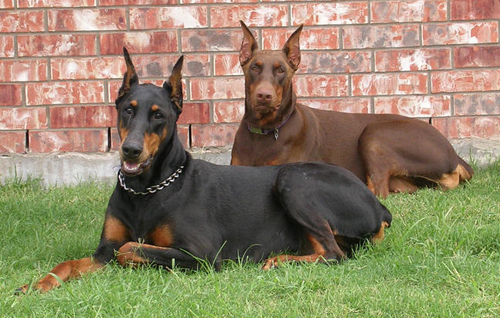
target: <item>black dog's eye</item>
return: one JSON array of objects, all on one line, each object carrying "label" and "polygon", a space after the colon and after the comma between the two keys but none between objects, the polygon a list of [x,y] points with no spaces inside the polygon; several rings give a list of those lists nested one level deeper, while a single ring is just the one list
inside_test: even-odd
[{"label": "black dog's eye", "polygon": [[133,114],[133,110],[132,107],[129,107],[125,109],[124,112],[129,115],[132,115]]},{"label": "black dog's eye", "polygon": [[153,115],[154,119],[162,119],[163,117],[163,115],[161,113],[157,112]]}]

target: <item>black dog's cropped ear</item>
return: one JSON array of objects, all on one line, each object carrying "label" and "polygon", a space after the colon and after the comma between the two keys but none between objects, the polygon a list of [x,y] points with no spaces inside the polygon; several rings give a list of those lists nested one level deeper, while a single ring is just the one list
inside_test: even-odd
[{"label": "black dog's cropped ear", "polygon": [[297,70],[300,63],[301,58],[300,49],[300,34],[302,30],[303,26],[304,25],[300,25],[300,27],[296,30],[294,32],[287,41],[284,46],[282,50],[286,56],[288,60],[288,61],[295,71],[296,70]]},{"label": "black dog's cropped ear", "polygon": [[138,82],[138,77],[128,51],[125,47],[123,47],[123,51],[124,57],[126,64],[127,69],[124,75],[122,86],[120,87],[116,101],[118,101],[118,100],[129,92],[133,84],[139,83]]},{"label": "black dog's cropped ear", "polygon": [[259,48],[256,40],[252,33],[248,28],[243,21],[239,20],[243,31],[243,38],[239,54],[240,65],[243,66],[251,59],[253,51]]},{"label": "black dog's cropped ear", "polygon": [[176,107],[176,110],[179,114],[182,110],[183,95],[182,86],[182,75],[181,73],[182,71],[184,55],[183,57],[182,54],[174,66],[169,80],[164,83],[163,87],[170,90],[170,97],[172,101]]}]

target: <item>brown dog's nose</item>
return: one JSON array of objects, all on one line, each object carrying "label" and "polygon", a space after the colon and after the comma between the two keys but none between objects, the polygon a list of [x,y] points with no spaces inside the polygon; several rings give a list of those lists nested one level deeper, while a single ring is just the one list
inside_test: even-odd
[{"label": "brown dog's nose", "polygon": [[273,92],[272,91],[268,89],[263,88],[256,92],[258,102],[267,102],[271,101],[273,96]]}]

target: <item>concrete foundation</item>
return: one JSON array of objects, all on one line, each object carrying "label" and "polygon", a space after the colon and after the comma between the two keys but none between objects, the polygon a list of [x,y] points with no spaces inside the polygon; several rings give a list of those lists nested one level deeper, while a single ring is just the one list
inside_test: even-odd
[{"label": "concrete foundation", "polygon": [[[20,155],[6,155],[0,156],[0,183],[4,183],[14,179],[25,180],[30,177],[41,178],[43,186],[50,186],[73,185],[85,181],[109,182],[114,184],[119,166],[119,159],[117,151],[109,153],[95,153],[91,154],[79,153],[24,154]],[[468,162],[480,167],[485,166],[500,159],[500,140],[486,139],[465,139],[451,141],[458,154]],[[194,157],[218,164],[229,164],[231,151],[229,147],[222,148],[202,149],[195,149],[190,152]]]}]

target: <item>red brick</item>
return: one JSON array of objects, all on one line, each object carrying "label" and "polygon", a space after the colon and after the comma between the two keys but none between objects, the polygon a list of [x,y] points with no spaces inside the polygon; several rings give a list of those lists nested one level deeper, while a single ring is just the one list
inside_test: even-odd
[{"label": "red brick", "polygon": [[376,74],[352,75],[352,88],[354,96],[365,95],[395,95],[418,94],[425,94],[428,92],[427,85],[427,74],[417,73],[392,73],[390,74]]},{"label": "red brick", "polygon": [[177,124],[204,124],[210,122],[210,112],[208,103],[183,103],[183,108]]},{"label": "red brick", "polygon": [[49,111],[50,113],[50,127],[53,128],[93,128],[112,127],[116,126],[116,117],[117,119],[116,111],[114,106],[70,106],[66,107],[51,107]]},{"label": "red brick", "polygon": [[2,81],[10,82],[27,81],[43,81],[47,79],[47,64],[46,60],[6,60],[0,61],[0,77]]},{"label": "red brick", "polygon": [[14,0],[0,0],[0,8],[5,9],[10,9],[14,8]]},{"label": "red brick", "polygon": [[437,128],[445,137],[453,139],[462,138],[496,138],[500,137],[500,117],[449,117],[447,118],[437,118],[432,120],[433,126]]},{"label": "red brick", "polygon": [[247,26],[253,27],[258,26],[286,26],[288,22],[288,5],[275,5],[261,4],[259,5],[239,5],[215,6],[210,8],[210,15],[211,21],[210,26],[213,28],[236,27],[240,26],[240,20],[243,20]]},{"label": "red brick", "polygon": [[45,108],[40,107],[32,108],[23,108],[18,107],[14,108],[0,108],[0,129],[3,130],[26,129],[42,129],[47,128],[47,116]]},{"label": "red brick", "polygon": [[14,11],[0,11],[0,33],[19,32],[40,32],[44,31],[44,22],[43,11],[37,10],[23,11],[18,10]]},{"label": "red brick", "polygon": [[[96,6],[96,0],[70,0],[72,1],[64,0],[18,0],[18,8],[39,8],[46,7],[44,8],[66,7],[85,7]],[[100,0],[100,5],[102,5],[101,2]]]},{"label": "red brick", "polygon": [[370,25],[368,26],[349,26],[342,29],[343,45],[343,49],[369,48],[383,48],[394,47],[417,46],[419,45],[419,25],[392,25],[388,26],[382,25]]},{"label": "red brick", "polygon": [[111,141],[110,150],[113,151],[118,151],[121,143],[120,136],[119,136],[117,128],[111,128],[110,133],[110,143]]},{"label": "red brick", "polygon": [[22,86],[17,84],[0,84],[0,106],[18,106],[22,105]]},{"label": "red brick", "polygon": [[362,2],[338,2],[318,3],[296,4],[292,4],[292,9],[291,20],[295,26],[301,24],[308,25],[320,25],[343,24],[360,24],[368,22],[368,5],[366,1]]},{"label": "red brick", "polygon": [[107,129],[98,129],[94,130],[78,130],[50,131],[29,131],[29,140],[30,152],[37,153],[60,152],[103,152],[107,151],[108,145],[108,136]]},{"label": "red brick", "polygon": [[99,5],[102,6],[129,6],[150,5],[160,5],[177,4],[177,0],[99,0]]},{"label": "red brick", "polygon": [[375,70],[378,72],[406,71],[415,71],[432,70],[447,69],[451,68],[451,54],[450,49],[416,49],[394,50],[375,51]]},{"label": "red brick", "polygon": [[456,68],[467,67],[500,67],[500,46],[475,46],[473,47],[458,47],[454,48],[454,64]]},{"label": "red brick", "polygon": [[48,82],[30,83],[26,84],[26,105],[39,105],[62,104],[74,104],[97,103],[104,103],[104,85],[102,82],[92,81],[83,81],[81,82]]},{"label": "red brick", "polygon": [[500,93],[478,93],[476,94],[464,94],[454,95],[454,104],[455,114],[460,116],[465,115],[500,115]]},{"label": "red brick", "polygon": [[130,8],[130,27],[132,30],[137,29],[150,29],[154,30],[161,29],[203,28],[208,26],[207,17],[207,10],[206,6],[177,6],[163,7],[154,7]]},{"label": "red brick", "polygon": [[500,0],[451,0],[451,20],[472,20],[495,19],[500,19]]},{"label": "red brick", "polygon": [[100,40],[101,54],[105,54],[122,55],[124,45],[128,49],[131,54],[148,53],[155,53],[178,52],[178,47],[177,43],[178,41],[176,31],[163,31],[161,32],[144,32],[122,33],[105,33],[100,35]]},{"label": "red brick", "polygon": [[229,53],[224,54],[214,54],[214,62],[215,72],[214,70],[216,76],[231,75],[242,75],[243,73],[241,66],[240,67],[239,54],[237,53],[231,54]]},{"label": "red brick", "polygon": [[48,27],[49,31],[67,31],[71,32],[78,31],[92,31],[115,30],[126,30],[126,9],[75,9],[73,10],[48,10]]},{"label": "red brick", "polygon": [[466,92],[483,91],[500,90],[500,69],[493,69],[491,70],[471,70],[449,71],[445,71],[433,72],[431,75],[431,89],[432,93],[451,92]]},{"label": "red brick", "polygon": [[[315,50],[313,49],[325,50],[329,49],[333,50],[339,48],[339,27],[326,27],[320,28],[316,27],[312,28],[303,29],[300,35],[300,48],[303,50]],[[282,48],[291,34],[298,28],[297,27],[284,29],[284,28],[262,29],[263,49],[277,50]]]},{"label": "red brick", "polygon": [[201,100],[224,99],[239,99],[244,98],[244,79],[241,77],[219,77],[217,78],[194,78],[190,80],[190,84],[191,100]]},{"label": "red brick", "polygon": [[438,95],[440,96],[409,96],[387,97],[375,97],[374,102],[374,107],[375,113],[382,114],[398,114],[410,117],[427,117],[446,116],[450,116],[451,112],[450,108],[451,100],[450,96]]},{"label": "red brick", "polygon": [[0,131],[0,154],[9,154],[16,153],[18,154],[27,152],[26,151],[25,139],[26,132],[22,131]]},{"label": "red brick", "polygon": [[296,88],[297,96],[304,97],[326,97],[347,96],[348,92],[348,80],[346,75],[299,75],[294,77],[294,84]]},{"label": "red brick", "polygon": [[181,51],[184,52],[225,51],[239,51],[242,39],[242,34],[240,30],[205,30],[202,29],[198,30],[181,30]]},{"label": "red brick", "polygon": [[322,73],[332,74],[333,73],[346,73],[367,72],[371,72],[371,52],[342,52],[329,51],[325,52],[306,52],[302,53],[301,64],[298,71],[299,74]]},{"label": "red brick", "polygon": [[238,101],[230,101],[214,102],[214,123],[239,123],[243,117],[245,110],[245,102],[242,100]]},{"label": "red brick", "polygon": [[299,98],[298,102],[313,108],[321,109],[331,111],[337,111],[351,113],[368,113],[370,109],[370,98],[335,98],[313,99],[307,99]]},{"label": "red brick", "polygon": [[[220,3],[234,3],[232,4],[239,3],[255,3],[260,1],[258,0],[180,0],[181,5],[182,4],[198,4],[203,3],[207,4]],[[264,0],[261,2],[272,1],[270,2],[274,2],[277,0]]]},{"label": "red brick", "polygon": [[14,57],[14,36],[0,36],[0,58],[7,57]]},{"label": "red brick", "polygon": [[219,124],[215,125],[191,125],[191,138],[192,142],[191,146],[200,148],[209,147],[218,147],[232,145],[234,140],[234,136],[238,127],[238,124]]},{"label": "red brick", "polygon": [[498,41],[498,22],[466,22],[464,23],[453,23],[427,24],[423,25],[423,45],[438,45],[461,44],[489,43]]},{"label": "red brick", "polygon": [[115,57],[111,58],[103,58],[95,57],[93,58],[57,58],[51,59],[51,78],[55,80],[68,79],[92,79],[115,78],[119,78],[123,75],[122,66],[124,66],[124,62],[120,59]]},{"label": "red brick", "polygon": [[96,52],[95,42],[96,36],[92,34],[64,34],[60,35],[17,35],[19,56],[67,56],[90,55],[94,55]]},{"label": "red brick", "polygon": [[412,22],[445,21],[447,18],[447,4],[446,0],[414,0],[412,1],[393,1],[371,2],[371,23]]},{"label": "red brick", "polygon": [[190,127],[187,125],[178,125],[177,128],[177,134],[184,148],[187,148],[185,149],[192,147],[189,145],[190,133]]}]

